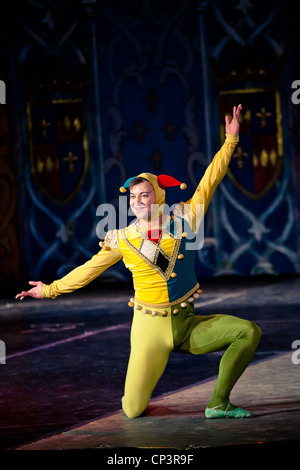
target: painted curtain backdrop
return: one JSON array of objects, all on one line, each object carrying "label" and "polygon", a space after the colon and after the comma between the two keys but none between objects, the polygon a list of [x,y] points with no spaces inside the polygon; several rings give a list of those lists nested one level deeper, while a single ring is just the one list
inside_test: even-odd
[{"label": "painted curtain backdrop", "polygon": [[[117,211],[116,226],[119,224],[119,188],[126,179],[143,171],[169,174],[187,183],[187,189],[170,188],[166,195],[168,205],[191,196],[200,178],[224,140],[224,114],[231,113],[233,104],[242,103],[240,142],[233,156],[227,175],[217,190],[205,219],[203,248],[197,251],[196,270],[199,277],[227,274],[245,275],[299,273],[299,193],[297,186],[299,151],[298,139],[299,111],[291,101],[291,84],[297,74],[297,32],[295,16],[282,1],[250,2],[242,0],[231,0],[225,4],[219,0],[127,1],[86,1],[34,2],[25,0],[18,3],[18,10],[7,8],[1,46],[6,59],[3,71],[10,83],[6,105],[10,116],[11,136],[10,151],[14,162],[15,194],[15,229],[22,254],[21,276],[50,281],[61,276],[90,257],[99,249],[97,208],[102,204],[113,204]],[[108,271],[103,280],[128,280],[127,270],[119,263]]]}]

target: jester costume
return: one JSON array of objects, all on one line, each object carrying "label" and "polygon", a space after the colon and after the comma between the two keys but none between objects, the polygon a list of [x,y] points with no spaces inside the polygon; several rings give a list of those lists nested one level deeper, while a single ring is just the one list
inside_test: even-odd
[{"label": "jester costume", "polygon": [[[205,413],[207,418],[216,417],[249,417],[251,413],[229,404],[229,396],[232,388],[251,360],[260,340],[260,328],[251,322],[228,315],[196,315],[194,311],[194,301],[201,293],[194,269],[195,257],[195,249],[189,249],[189,245],[199,227],[197,207],[201,206],[205,214],[215,189],[225,175],[233,151],[238,141],[238,135],[226,135],[225,142],[208,167],[193,196],[185,203],[178,204],[172,214],[164,218],[157,239],[152,239],[141,230],[138,219],[125,228],[108,232],[99,252],[83,265],[78,267],[61,279],[43,287],[42,297],[53,298],[61,294],[71,292],[88,284],[108,268],[122,259],[125,265],[132,272],[135,294],[128,304],[133,308],[133,319],[131,331],[131,349],[122,401],[123,410],[128,417],[132,418],[141,415],[148,405],[153,391],[167,364],[171,351],[192,354],[203,354],[225,349],[220,364],[219,374],[214,392]],[[148,173],[137,175],[151,183],[155,191],[156,201],[159,207],[163,206],[165,199],[164,179]],[[122,192],[127,190],[131,178],[124,185]]]}]

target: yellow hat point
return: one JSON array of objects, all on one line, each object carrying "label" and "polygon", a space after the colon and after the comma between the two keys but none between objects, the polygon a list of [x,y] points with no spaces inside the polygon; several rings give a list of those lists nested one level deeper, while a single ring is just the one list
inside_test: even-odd
[{"label": "yellow hat point", "polygon": [[180,185],[180,189],[184,190],[184,189],[188,188],[187,187],[186,183],[181,183]]},{"label": "yellow hat point", "polygon": [[120,192],[124,193],[128,190],[126,188],[122,187],[119,188]]}]

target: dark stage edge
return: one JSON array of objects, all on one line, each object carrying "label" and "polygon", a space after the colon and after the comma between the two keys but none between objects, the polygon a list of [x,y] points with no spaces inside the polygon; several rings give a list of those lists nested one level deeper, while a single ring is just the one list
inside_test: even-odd
[{"label": "dark stage edge", "polygon": [[127,419],[121,410],[109,416],[17,448],[21,450],[56,450],[128,448],[191,449],[237,445],[258,444],[290,442],[300,440],[300,401],[299,397],[300,383],[299,367],[291,362],[291,353],[283,353],[249,366],[233,391],[232,402],[253,412],[254,418],[239,420],[228,419],[208,420],[204,417],[204,404],[208,402],[214,387],[215,379],[208,380],[190,387],[153,399],[145,417],[134,419]]},{"label": "dark stage edge", "polygon": [[[27,444],[18,446],[15,450],[75,450],[100,449],[109,451],[115,449],[175,449],[189,450],[235,446],[275,446],[279,449],[290,444],[299,448],[300,442],[300,354],[291,345],[297,339],[300,344],[299,315],[299,296],[300,278],[275,280],[261,283],[255,282],[251,289],[252,307],[255,312],[255,305],[267,303],[272,310],[272,302],[280,308],[274,317],[270,314],[271,323],[276,322],[293,325],[288,338],[282,337],[282,341],[288,349],[275,351],[270,355],[251,364],[237,383],[232,393],[231,401],[238,406],[248,409],[254,413],[254,418],[239,420],[226,419],[216,420],[207,420],[204,415],[204,411],[213,390],[216,377],[211,378],[153,399],[145,415],[136,419],[127,419],[121,409],[109,415],[52,435]],[[223,298],[235,292],[242,292],[241,285],[233,287],[212,287],[212,292],[221,289]],[[236,302],[236,307],[244,308],[242,297],[230,298],[231,306]],[[261,327],[270,328],[267,319],[262,318]],[[280,331],[277,331],[276,344],[280,345]],[[249,303],[249,291],[243,301]]]},{"label": "dark stage edge", "polygon": [[[134,451],[143,455],[161,454],[191,453],[196,456],[198,451],[207,453],[221,450],[233,452],[237,449],[251,452],[258,449],[266,449],[273,453],[300,449],[300,345],[297,350],[292,348],[292,343],[298,339],[300,343],[299,310],[300,277],[265,278],[248,280],[232,279],[228,281],[221,279],[205,283],[205,293],[199,301],[198,312],[203,308],[203,314],[220,313],[229,313],[253,320],[263,329],[262,342],[257,353],[255,361],[249,366],[235,387],[232,396],[232,402],[253,412],[256,418],[241,420],[207,420],[204,415],[204,410],[213,390],[216,377],[207,375],[207,379],[183,388],[179,386],[175,391],[153,398],[145,416],[131,420],[125,417],[122,411],[116,407],[115,411],[84,423],[79,419],[78,424],[28,442],[13,446],[12,450],[76,451],[99,451],[106,460],[124,455],[134,455]],[[95,299],[94,295],[88,296],[61,297],[62,306],[71,303],[70,310],[81,308],[82,302],[94,303]],[[127,289],[114,298],[106,297],[106,301],[111,304],[112,312],[118,305],[121,311],[127,300]],[[19,307],[12,316],[12,303],[7,304],[7,314],[3,301],[2,321],[18,315]],[[45,320],[49,321],[48,313],[44,312]],[[25,310],[25,305],[21,303],[20,308]],[[125,322],[130,319],[126,315]],[[129,334],[128,328],[124,333]]]}]

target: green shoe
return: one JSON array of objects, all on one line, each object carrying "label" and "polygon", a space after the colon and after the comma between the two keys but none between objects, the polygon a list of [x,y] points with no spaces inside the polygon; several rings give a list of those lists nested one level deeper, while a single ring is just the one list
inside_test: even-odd
[{"label": "green shoe", "polygon": [[205,417],[209,419],[214,418],[248,418],[253,417],[253,414],[249,411],[245,410],[241,408],[236,408],[232,410],[228,410],[228,409],[230,405],[229,401],[225,410],[221,410],[217,408],[219,408],[225,404],[222,404],[212,408],[206,408],[205,411]]}]

